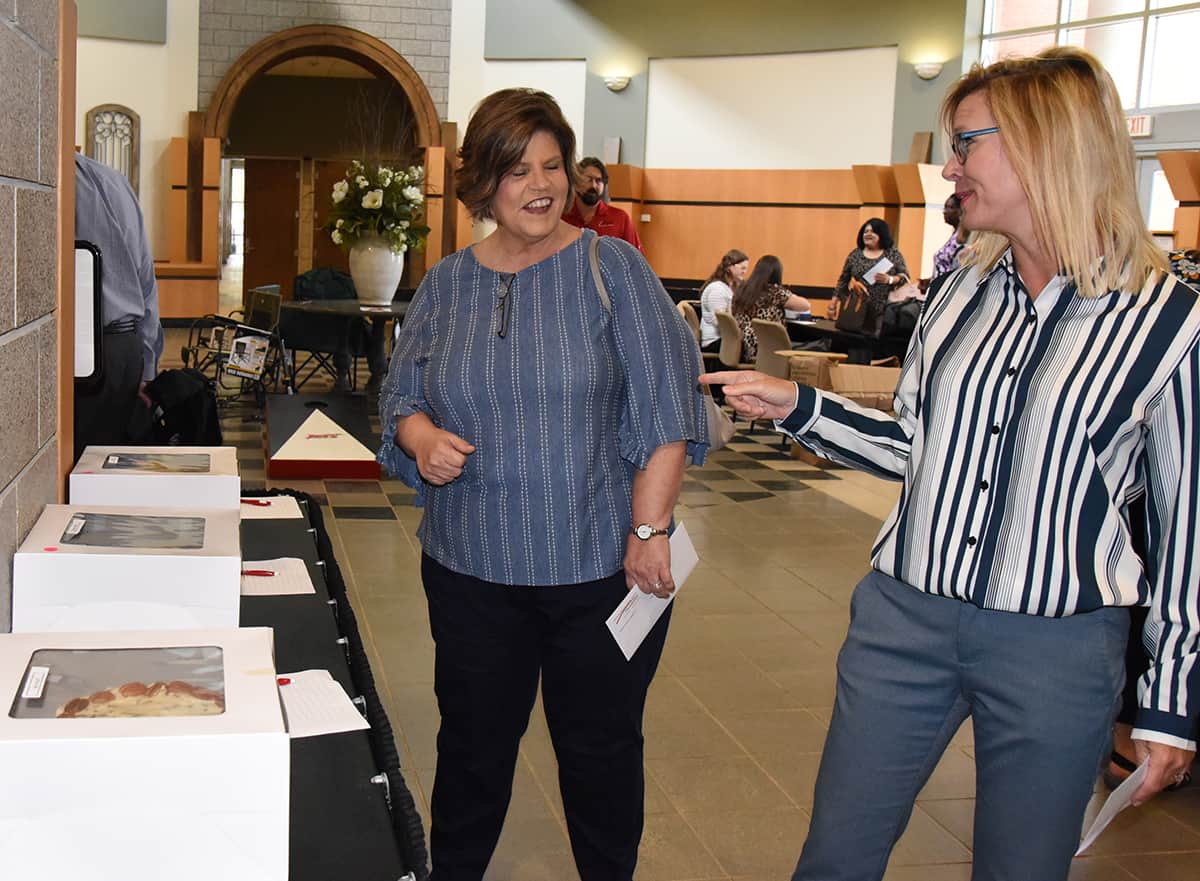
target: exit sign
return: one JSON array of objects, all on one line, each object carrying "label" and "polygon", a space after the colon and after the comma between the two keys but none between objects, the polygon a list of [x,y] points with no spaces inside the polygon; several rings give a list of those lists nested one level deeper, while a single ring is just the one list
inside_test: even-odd
[{"label": "exit sign", "polygon": [[1126,116],[1127,129],[1130,136],[1135,138],[1140,137],[1149,137],[1152,133],[1152,123],[1153,117],[1149,115]]}]

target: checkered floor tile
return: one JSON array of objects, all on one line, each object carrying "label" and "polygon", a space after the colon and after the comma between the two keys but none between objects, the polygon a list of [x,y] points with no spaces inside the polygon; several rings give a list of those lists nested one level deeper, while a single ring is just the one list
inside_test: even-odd
[{"label": "checkered floor tile", "polygon": [[[841,480],[839,468],[814,466],[791,457],[790,442],[785,449],[780,436],[764,421],[752,425],[741,420],[734,424],[738,431],[725,449],[710,454],[704,466],[688,468],[681,488],[680,503],[694,508],[720,504],[756,502],[776,496],[790,497],[813,489],[812,484]],[[336,480],[307,482],[305,488],[328,508],[327,495],[332,494],[337,500],[330,510],[339,519],[392,519],[394,510],[411,510],[415,493],[397,480],[387,479],[380,481],[356,481]],[[288,485],[288,480],[277,483],[266,480],[263,415],[250,395],[234,397],[225,394],[218,399],[225,443],[235,446],[246,489]],[[305,388],[306,393],[328,391],[332,383],[328,378],[316,377]],[[379,431],[375,395],[368,396],[368,411],[372,428]],[[166,352],[179,351],[179,344],[172,346],[170,336],[180,334],[186,339],[186,331],[169,328]],[[359,389],[365,387],[366,375],[360,377]],[[164,362],[164,368],[180,365]],[[386,496],[387,507],[380,504]]]}]

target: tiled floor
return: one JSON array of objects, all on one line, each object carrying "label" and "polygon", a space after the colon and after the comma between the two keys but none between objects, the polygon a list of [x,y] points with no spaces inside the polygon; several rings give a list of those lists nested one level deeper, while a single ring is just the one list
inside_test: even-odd
[{"label": "tiled floor", "polygon": [[[816,469],[780,454],[774,435],[745,434],[703,468],[689,470],[676,516],[688,527],[703,560],[678,599],[662,665],[651,690],[646,715],[647,820],[637,878],[648,881],[783,879],[789,876],[807,830],[815,774],[833,699],[835,654],[846,632],[850,591],[867,568],[868,547],[896,496],[897,487],[850,471]],[[373,661],[374,670],[396,729],[408,781],[425,814],[432,780],[438,715],[432,689],[433,652],[418,571],[417,512],[409,489],[396,481],[288,481],[320,498]],[[1200,877],[1200,785],[1122,814],[1094,847],[1094,855],[1077,860],[1071,877],[1077,881],[1194,881]],[[556,767],[545,723],[538,707],[523,745],[508,821],[488,877],[497,881],[568,881],[575,876],[556,787]],[[964,881],[969,880],[974,787],[970,724],[957,736],[922,793],[886,876],[889,881]],[[251,410],[231,406],[224,421],[227,441],[237,445],[249,486],[262,478],[258,423]],[[1095,812],[1105,791],[1099,786],[1090,811]]]}]

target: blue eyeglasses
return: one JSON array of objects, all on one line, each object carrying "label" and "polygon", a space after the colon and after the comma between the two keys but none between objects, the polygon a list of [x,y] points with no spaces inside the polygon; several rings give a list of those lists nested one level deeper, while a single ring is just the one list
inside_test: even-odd
[{"label": "blue eyeglasses", "polygon": [[997,132],[1001,129],[997,126],[957,133],[952,136],[951,143],[951,149],[960,164],[965,163],[971,142],[977,137]]}]

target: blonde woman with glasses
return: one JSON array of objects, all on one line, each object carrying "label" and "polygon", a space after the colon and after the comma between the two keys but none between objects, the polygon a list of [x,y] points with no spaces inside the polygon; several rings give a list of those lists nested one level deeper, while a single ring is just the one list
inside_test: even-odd
[{"label": "blonde woman with glasses", "polygon": [[[1200,705],[1200,585],[1191,551],[1200,528],[1200,301],[1195,291],[1171,277],[1140,216],[1134,185],[1134,158],[1117,90],[1099,62],[1081,50],[1063,47],[970,70],[946,96],[941,115],[953,149],[942,174],[954,183],[974,246],[964,267],[934,281],[900,378],[893,415],[862,408],[827,392],[747,373],[711,374],[740,414],[778,419],[781,430],[825,457],[903,482],[900,498],[875,543],[871,571],[855,589],[848,636],[839,656],[837,697],[816,786],[812,822],[794,880],[880,879],[925,781],[963,720],[972,718],[977,779],[973,880],[1058,881],[1066,879],[1120,699],[1129,606],[1148,606],[1152,664],[1142,679],[1134,738],[1146,774],[1134,800],[1141,803],[1184,775],[1194,756],[1194,724]],[[1146,548],[1140,554],[1131,539],[1130,504],[1145,499]]]}]

